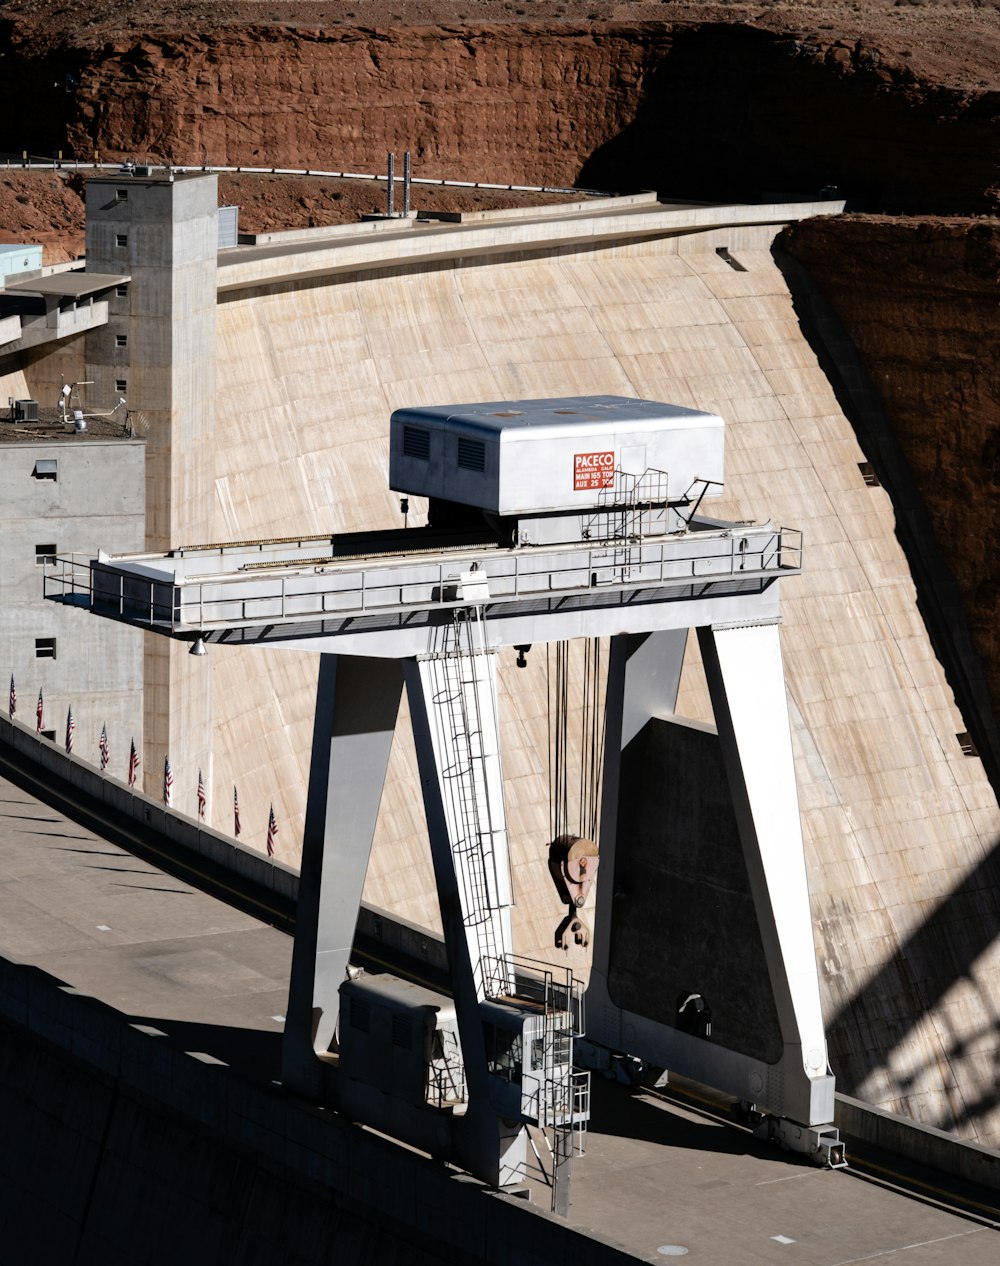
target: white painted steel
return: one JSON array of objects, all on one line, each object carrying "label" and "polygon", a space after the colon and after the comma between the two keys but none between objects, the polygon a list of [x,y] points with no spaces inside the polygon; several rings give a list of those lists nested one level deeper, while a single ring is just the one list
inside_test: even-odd
[{"label": "white painted steel", "polygon": [[[670,497],[680,498],[697,479],[722,485],[724,469],[724,421],[717,415],[653,401],[605,395],[397,409],[390,419],[390,488],[410,494],[434,497],[484,509],[504,516],[598,507],[617,469],[638,477],[648,469],[668,473]],[[407,453],[406,436],[426,438],[428,458]],[[463,463],[469,452],[461,443],[481,446],[482,469],[473,469]]]},{"label": "white painted steel", "polygon": [[[300,543],[279,543],[268,558],[256,547],[235,546],[93,561],[90,580],[95,610],[183,636],[265,626],[286,627],[290,637],[301,637],[317,619],[328,622],[324,635],[337,636],[336,618],[453,610],[463,605],[461,575],[475,569],[488,582],[491,613],[512,614],[516,605],[561,597],[690,588],[690,595],[718,580],[739,580],[747,588],[761,588],[755,581],[800,570],[801,538],[797,531],[764,525],[733,525],[650,540],[507,550],[472,550],[439,555],[407,554],[340,561],[333,558],[331,546],[302,561]],[[48,578],[48,590],[82,591],[83,581],[69,561],[61,571]],[[396,654],[419,653],[428,648],[422,644],[414,650],[399,648]],[[354,625],[342,632],[361,633]]]},{"label": "white painted steel", "polygon": [[727,755],[727,767],[784,1043],[800,1050],[803,1069],[809,1078],[827,1073],[827,1050],[821,1009],[799,809],[788,720],[778,624],[770,623],[747,627],[702,629],[699,633],[720,738]]}]

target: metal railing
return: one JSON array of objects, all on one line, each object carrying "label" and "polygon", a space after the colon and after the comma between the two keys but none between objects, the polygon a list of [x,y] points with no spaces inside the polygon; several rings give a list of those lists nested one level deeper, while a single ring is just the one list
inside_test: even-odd
[{"label": "metal railing", "polygon": [[130,559],[98,561],[59,556],[55,570],[46,575],[45,596],[90,607],[99,613],[176,632],[342,616],[355,617],[464,606],[459,573],[474,559],[489,581],[490,605],[601,590],[653,588],[773,576],[801,569],[801,533],[794,529],[737,528],[723,531],[698,531],[650,540],[580,544],[549,549],[496,550],[432,558],[408,556],[346,564],[333,559],[304,566],[289,562],[287,571],[241,567],[211,575],[154,577],[130,566]]}]

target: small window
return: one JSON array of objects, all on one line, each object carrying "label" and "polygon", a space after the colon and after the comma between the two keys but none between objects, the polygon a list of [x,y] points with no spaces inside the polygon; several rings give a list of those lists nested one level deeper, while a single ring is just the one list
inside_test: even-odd
[{"label": "small window", "polygon": [[116,296],[122,298],[127,297],[128,293],[128,289],[127,285],[123,285],[116,287]]},{"label": "small window", "polygon": [[56,561],[57,547],[55,543],[35,544],[35,559],[36,565],[54,565]]},{"label": "small window", "polygon": [[427,430],[404,425],[403,440],[403,455],[425,461],[429,460],[429,452],[430,436]]},{"label": "small window", "polygon": [[116,236],[116,243],[117,247],[128,247],[128,233],[118,233]]},{"label": "small window", "polygon": [[978,755],[978,750],[970,733],[966,732],[962,732],[956,735],[962,753],[966,756],[974,757]]},{"label": "small window", "polygon": [[116,201],[123,202],[128,200],[128,190],[124,188],[116,188]]},{"label": "small window", "polygon": [[116,379],[116,391],[119,393],[124,393],[127,389],[127,380],[123,379]]},{"label": "small window", "polygon": [[522,1078],[522,1038],[520,1033],[503,1029],[484,1021],[483,1026],[488,1072],[509,1082],[520,1082]]},{"label": "small window", "polygon": [[127,335],[123,334],[118,334],[115,336],[116,342],[116,347],[123,348],[127,346]]},{"label": "small window", "polygon": [[394,1046],[404,1049],[410,1049],[412,1044],[409,1021],[405,1015],[394,1014],[392,1018],[392,1042]]},{"label": "small window", "polygon": [[35,657],[56,659],[56,639],[53,637],[35,638]]},{"label": "small window", "polygon": [[56,742],[56,730],[43,729],[40,736],[53,742]]},{"label": "small window", "polygon": [[483,442],[462,437],[459,437],[457,463],[459,468],[477,471],[485,471],[485,447]]},{"label": "small window", "polygon": [[871,463],[866,461],[858,463],[858,467],[865,484],[869,487],[880,487],[880,481]]},{"label": "small window", "polygon": [[50,458],[52,459],[37,459],[32,474],[34,478],[41,480],[51,480],[56,481],[58,478],[58,459]]}]

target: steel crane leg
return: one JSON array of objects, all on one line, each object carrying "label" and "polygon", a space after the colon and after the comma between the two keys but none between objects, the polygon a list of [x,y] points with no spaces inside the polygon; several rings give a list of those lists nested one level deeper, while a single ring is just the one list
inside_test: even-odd
[{"label": "steel crane leg", "polygon": [[282,1054],[283,1081],[305,1094],[320,1095],[323,1069],[317,1057],[334,1046],[339,1010],[339,989],[348,967],[402,691],[403,674],[401,661],[322,654],[320,664],[291,978]]}]

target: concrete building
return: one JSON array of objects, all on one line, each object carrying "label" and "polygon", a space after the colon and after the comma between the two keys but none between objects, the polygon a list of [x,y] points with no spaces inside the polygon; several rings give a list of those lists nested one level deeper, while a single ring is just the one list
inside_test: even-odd
[{"label": "concrete building", "polygon": [[84,433],[67,432],[62,423],[17,424],[0,419],[0,501],[4,524],[0,566],[0,663],[16,684],[18,715],[33,720],[39,691],[43,692],[44,729],[56,742],[63,743],[68,710],[72,705],[76,727],[74,751],[96,764],[99,760],[98,742],[102,726],[106,725],[114,772],[124,777],[131,738],[141,744],[142,637],[126,627],[80,618],[79,613],[43,599],[43,581],[56,567],[56,556],[78,550],[85,557],[100,548],[138,548],[144,533],[143,442],[123,435],[123,424],[103,425],[95,419]]}]

